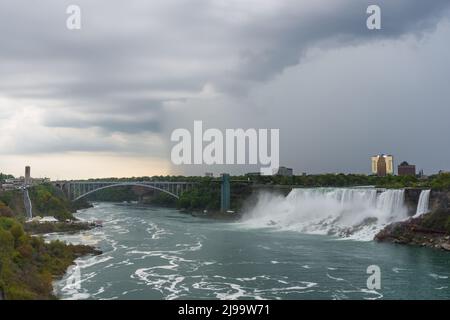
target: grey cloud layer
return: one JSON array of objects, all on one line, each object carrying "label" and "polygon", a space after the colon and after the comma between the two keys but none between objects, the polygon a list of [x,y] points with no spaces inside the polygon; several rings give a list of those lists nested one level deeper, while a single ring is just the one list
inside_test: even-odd
[{"label": "grey cloud layer", "polygon": [[[383,13],[383,30],[374,33],[365,29],[366,9],[372,1],[345,0],[331,1],[196,0],[142,1],[76,1],[82,10],[82,30],[70,32],[65,28],[66,8],[73,1],[38,1],[13,0],[0,2],[0,29],[2,33],[0,56],[0,93],[7,97],[31,102],[42,110],[42,126],[50,128],[64,128],[86,130],[99,129],[99,141],[107,134],[121,133],[127,136],[135,134],[162,135],[166,133],[164,129],[179,124],[182,117],[190,118],[194,114],[188,108],[170,114],[164,106],[169,102],[196,100],[208,85],[228,99],[233,99],[233,108],[251,108],[245,97],[253,87],[272,79],[288,67],[297,65],[309,49],[316,47],[328,48],[365,43],[383,39],[394,39],[407,34],[421,34],[434,28],[441,17],[447,14],[450,0],[415,0],[378,1]],[[63,146],[56,142],[41,150],[69,151],[74,150],[95,150],[97,142],[75,141]],[[114,151],[127,150],[126,143],[119,146],[111,141],[98,148]],[[201,117],[205,113],[199,112],[196,116]],[[245,119],[235,119],[245,124]]]}]

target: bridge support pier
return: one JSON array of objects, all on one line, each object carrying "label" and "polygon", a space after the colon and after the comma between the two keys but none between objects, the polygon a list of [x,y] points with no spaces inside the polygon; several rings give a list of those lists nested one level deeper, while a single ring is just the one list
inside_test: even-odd
[{"label": "bridge support pier", "polygon": [[225,174],[222,174],[221,191],[221,211],[224,212],[228,211],[230,208],[230,176],[231,175],[223,173]]}]

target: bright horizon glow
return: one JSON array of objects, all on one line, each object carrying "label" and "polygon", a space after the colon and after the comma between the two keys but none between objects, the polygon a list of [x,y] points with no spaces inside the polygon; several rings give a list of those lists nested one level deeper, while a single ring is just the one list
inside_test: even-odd
[{"label": "bright horizon glow", "polygon": [[36,155],[30,156],[26,155],[20,156],[2,156],[0,160],[0,172],[13,175],[19,177],[24,175],[25,166],[31,166],[31,176],[34,178],[49,178],[52,180],[72,180],[94,178],[110,178],[135,177],[165,175],[170,175],[170,167],[168,163],[159,159],[148,157],[141,157],[86,153],[70,153],[68,154]]}]

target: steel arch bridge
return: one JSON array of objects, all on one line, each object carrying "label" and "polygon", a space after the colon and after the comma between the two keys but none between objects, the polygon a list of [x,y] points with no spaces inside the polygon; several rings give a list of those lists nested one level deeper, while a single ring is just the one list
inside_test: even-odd
[{"label": "steel arch bridge", "polygon": [[96,192],[105,189],[126,186],[137,186],[159,191],[167,194],[179,200],[180,195],[185,192],[192,189],[195,183],[191,182],[179,182],[157,181],[128,181],[124,182],[118,181],[56,181],[52,183],[65,193],[71,201],[76,201]]}]

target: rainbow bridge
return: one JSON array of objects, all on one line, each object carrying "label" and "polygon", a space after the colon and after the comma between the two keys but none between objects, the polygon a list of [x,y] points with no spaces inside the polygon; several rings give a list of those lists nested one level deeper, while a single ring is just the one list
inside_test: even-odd
[{"label": "rainbow bridge", "polygon": [[119,181],[121,180],[113,181],[91,181],[54,181],[52,184],[62,190],[71,201],[76,201],[96,192],[104,189],[127,186],[136,186],[160,191],[170,195],[178,200],[181,194],[192,189],[196,183],[192,182],[183,182],[161,181]]}]

